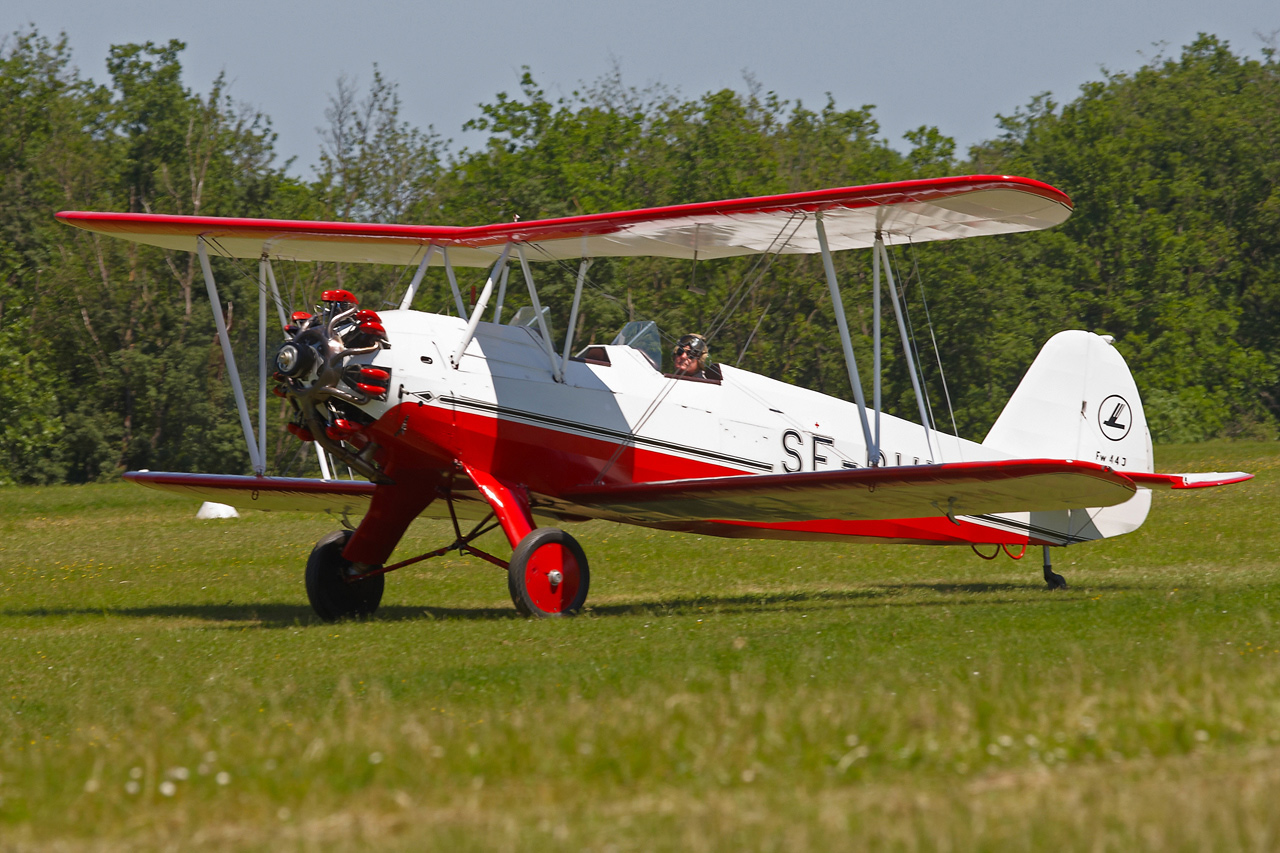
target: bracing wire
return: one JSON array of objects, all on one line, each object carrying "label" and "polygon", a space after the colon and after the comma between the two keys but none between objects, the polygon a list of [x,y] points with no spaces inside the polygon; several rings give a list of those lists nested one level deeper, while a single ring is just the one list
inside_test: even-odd
[{"label": "bracing wire", "polygon": [[419,253],[425,250],[426,246],[419,244],[408,264],[400,265],[396,267],[398,271],[391,282],[384,286],[381,296],[382,306],[398,307],[398,303],[387,299],[388,294],[394,295],[400,288],[405,276],[411,268],[416,270],[419,259]]},{"label": "bracing wire", "polygon": [[[795,212],[786,219],[764,251],[759,253],[734,291],[709,322],[705,336],[710,341],[721,332],[740,307],[759,287],[772,266],[807,218],[803,213]],[[302,292],[303,286],[295,258],[293,276],[285,276],[283,291],[278,301],[269,291],[268,296],[285,310],[286,316],[303,298]],[[238,274],[253,281],[258,289],[265,288],[258,276],[213,237],[207,241],[217,253],[230,261]],[[551,257],[544,248],[536,244],[529,244],[529,248],[543,255],[544,260],[551,262],[569,274],[576,274],[574,266],[564,259]],[[617,302],[621,299],[588,273],[584,280],[587,285],[604,298]],[[769,310],[767,305],[739,355],[739,361],[749,346]],[[408,271],[408,266],[402,266],[389,286],[394,290],[403,280]],[[667,342],[674,343],[678,336],[658,328],[660,335]]]},{"label": "bracing wire", "polygon": [[[278,301],[263,283],[256,272],[246,267],[242,259],[233,255],[215,238],[206,238],[206,242],[218,252],[219,256],[231,262],[232,266],[241,276],[254,282],[256,290],[265,291],[269,300],[283,308],[287,317],[295,305],[301,304],[302,296],[301,276],[296,275],[297,266],[300,262],[294,259],[293,263],[295,271],[296,287],[297,293],[295,294],[295,282],[285,281],[284,292]],[[400,278],[404,274],[402,269]]]},{"label": "bracing wire", "polygon": [[[779,229],[764,252],[758,254],[754,262],[733,293],[709,323],[705,337],[709,342],[721,331],[728,320],[741,305],[759,286],[774,262],[807,218],[801,213],[792,213]],[[552,257],[545,248],[535,242],[526,246],[567,273],[576,276],[576,269],[568,260]],[[583,282],[605,298],[618,303],[619,298],[588,273]],[[662,339],[669,344],[674,344],[678,337],[659,327],[658,331]]]},{"label": "bracing wire", "polygon": [[[786,247],[807,218],[802,214],[794,213],[788,217],[763,253],[759,254],[751,267],[743,277],[737,288],[708,326],[706,337],[709,342],[719,333],[742,304],[760,285],[785,246]],[[786,230],[794,223],[789,235]]]},{"label": "bracing wire", "polygon": [[914,366],[908,365],[909,369],[916,371],[918,375],[925,413],[930,423],[922,425],[931,430],[936,430],[931,401],[929,397],[927,380],[924,370],[923,360],[919,358],[920,349],[916,340],[916,336],[906,297],[907,281],[901,274],[900,268],[893,256],[886,253],[894,267],[895,277],[894,285],[897,289],[911,348],[916,355]]},{"label": "bracing wire", "polygon": [[736,368],[745,356],[746,352],[772,306],[772,303],[766,306],[760,317],[739,353],[735,366]]},{"label": "bracing wire", "polygon": [[[542,255],[545,260],[557,266],[568,274],[577,276],[577,268],[570,262],[564,259],[551,257],[545,248],[537,244],[525,244],[528,248]],[[589,286],[603,297],[616,303],[621,303],[621,299],[592,277],[588,271],[584,279],[584,284]],[[657,327],[660,337],[668,344],[673,346],[679,337],[670,333],[661,328]]]},{"label": "bracing wire", "polygon": [[939,370],[940,380],[953,430],[953,435],[959,436],[959,432],[954,415],[954,408],[951,400],[940,353],[925,293],[922,276],[919,271],[918,260],[915,244],[911,242],[910,247],[913,268],[925,313],[937,365]]}]

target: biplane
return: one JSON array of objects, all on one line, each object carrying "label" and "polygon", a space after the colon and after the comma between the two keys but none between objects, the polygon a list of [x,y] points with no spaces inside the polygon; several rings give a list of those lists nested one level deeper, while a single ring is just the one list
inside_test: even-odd
[{"label": "biplane", "polygon": [[[887,247],[1049,228],[1069,218],[1072,201],[1055,187],[1027,178],[980,175],[921,180],[475,227],[398,225],[81,212],[57,214],[68,225],[161,248],[195,252],[201,264],[254,475],[128,472],[132,482],[246,508],[328,510],[345,524],[316,543],[304,572],[309,601],[325,621],[370,615],[381,602],[387,572],[457,550],[504,568],[512,600],[522,614],[553,617],[581,610],[591,583],[587,555],[565,526],[591,518],[719,537],[961,545],[1022,556],[1028,546],[1043,546],[1043,575],[1050,589],[1066,583],[1051,567],[1050,548],[1121,535],[1145,522],[1153,490],[1198,488],[1245,481],[1248,473],[1154,474],[1152,445],[1136,383],[1110,338],[1075,329],[1049,339],[983,441],[968,441],[936,427],[920,386],[918,359],[906,330]],[[662,342],[653,324],[631,323],[610,345],[573,346],[584,281],[593,259],[634,256],[703,260],[770,253],[821,255],[854,400],[848,402],[721,363],[697,377],[663,372]],[[284,305],[272,265],[280,261],[391,264],[415,270],[396,310],[372,311],[347,290],[331,290],[311,309]],[[258,428],[256,436],[212,270],[210,256],[258,260]],[[831,253],[870,248],[873,268],[872,399],[867,403]],[[324,479],[266,476],[267,391],[272,384],[293,412],[289,432],[315,445]],[[887,292],[919,406],[920,424],[881,410],[882,294]],[[578,266],[564,342],[552,340],[532,270],[547,261]],[[424,555],[388,562],[411,521],[422,515],[453,519],[454,540]],[[457,315],[412,310],[415,293],[429,267],[444,267]],[[515,322],[501,322],[507,281],[518,266],[530,303]],[[513,549],[509,559],[484,551],[475,540],[499,527]],[[489,271],[469,305],[458,285],[459,267]],[[268,301],[285,333],[280,344],[268,348]],[[334,478],[334,467],[354,472],[351,479]]]}]

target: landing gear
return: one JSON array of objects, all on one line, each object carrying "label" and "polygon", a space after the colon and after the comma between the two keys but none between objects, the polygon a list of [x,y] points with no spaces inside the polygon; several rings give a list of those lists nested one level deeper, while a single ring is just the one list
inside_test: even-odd
[{"label": "landing gear", "polygon": [[351,530],[339,530],[321,539],[314,548],[308,560],[305,576],[306,588],[309,600],[317,615],[326,622],[335,622],[343,619],[368,617],[377,610],[384,590],[385,576],[380,573],[354,582],[347,579],[354,574],[353,564],[341,555],[352,534]]},{"label": "landing gear", "polygon": [[1052,571],[1050,556],[1050,546],[1043,546],[1043,576],[1050,590],[1067,589],[1067,584],[1063,576]]},{"label": "landing gear", "polygon": [[588,564],[584,551],[574,537],[559,528],[535,528],[521,540],[515,549],[508,568],[508,582],[510,594],[517,609],[526,616],[551,617],[574,615],[580,610],[587,596],[590,578]]},{"label": "landing gear", "polygon": [[[535,528],[524,487],[515,488],[481,471],[467,471],[493,510],[464,535],[458,520],[450,481],[438,492],[447,502],[456,538],[449,545],[391,564],[385,563],[408,522],[431,501],[419,499],[418,505],[408,503],[416,496],[412,490],[397,496],[394,485],[380,485],[372,506],[380,511],[367,513],[358,531],[339,530],[320,540],[313,550],[306,568],[306,587],[310,602],[318,616],[327,622],[371,616],[379,606],[388,572],[453,552],[475,556],[506,570],[510,595],[517,610],[525,616],[554,617],[575,615],[582,608],[589,590],[589,565],[583,549],[571,535],[558,528]],[[473,541],[500,526],[514,547],[510,562],[477,548]],[[371,519],[382,525],[368,530]],[[350,552],[355,562],[343,555]]]}]

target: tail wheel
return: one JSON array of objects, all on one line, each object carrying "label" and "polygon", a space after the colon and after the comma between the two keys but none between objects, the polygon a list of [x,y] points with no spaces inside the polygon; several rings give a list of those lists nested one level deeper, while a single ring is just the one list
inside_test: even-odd
[{"label": "tail wheel", "polygon": [[510,593],[517,610],[527,616],[550,617],[573,615],[580,610],[587,596],[589,585],[588,561],[581,546],[569,533],[557,528],[536,528],[518,544],[509,563],[508,580]]},{"label": "tail wheel", "polygon": [[305,576],[308,598],[316,614],[325,622],[335,622],[343,619],[368,617],[378,609],[384,590],[386,575],[378,575],[354,582],[346,581],[353,564],[341,555],[353,531],[341,529],[321,539],[314,548],[308,560]]}]

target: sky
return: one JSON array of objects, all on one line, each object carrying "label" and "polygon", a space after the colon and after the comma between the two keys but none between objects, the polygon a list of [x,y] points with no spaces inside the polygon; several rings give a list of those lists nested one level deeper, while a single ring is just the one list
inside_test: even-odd
[{"label": "sky", "polygon": [[32,26],[49,38],[65,31],[81,74],[107,83],[105,61],[110,44],[183,40],[184,83],[201,94],[224,71],[234,98],[272,117],[281,158],[296,157],[292,173],[309,179],[321,145],[318,129],[339,75],[347,75],[365,91],[376,63],[386,79],[399,84],[403,118],[417,127],[431,126],[457,148],[482,141],[461,127],[500,92],[516,93],[524,65],[551,99],[567,95],[617,68],[626,86],[665,85],[689,99],[724,87],[745,90],[748,75],[783,98],[820,109],[829,93],[842,110],[872,104],[883,135],[897,150],[908,150],[903,132],[930,124],[957,140],[958,151],[1000,134],[996,114],[1010,114],[1042,91],[1069,102],[1083,84],[1111,72],[1131,72],[1162,53],[1175,56],[1202,31],[1227,40],[1236,53],[1259,58],[1265,41],[1280,34],[1280,4],[1274,0],[1162,0],[1158,2],[1091,0],[1046,3],[1041,0],[918,0],[912,4],[814,0],[787,4],[762,0],[541,0],[473,0],[466,2],[225,0],[196,4],[172,0],[6,0],[0,12],[0,34]]}]

